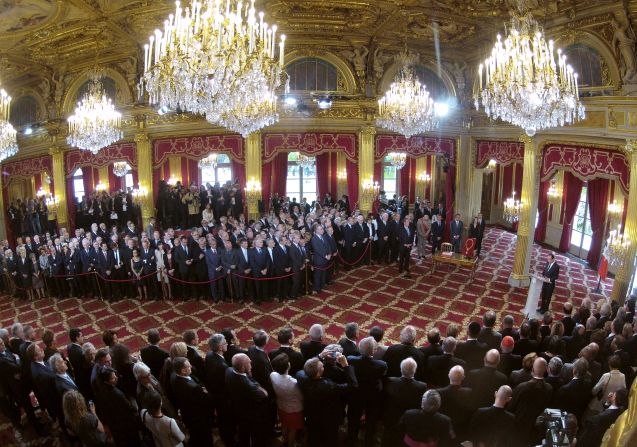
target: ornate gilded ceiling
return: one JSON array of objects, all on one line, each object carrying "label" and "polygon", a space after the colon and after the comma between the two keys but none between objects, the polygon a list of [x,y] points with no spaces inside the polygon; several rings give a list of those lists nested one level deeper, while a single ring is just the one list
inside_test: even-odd
[{"label": "ornate gilded ceiling", "polygon": [[[349,69],[358,95],[372,101],[388,75],[394,55],[406,45],[421,55],[421,61],[444,72],[461,101],[470,89],[472,68],[490,51],[496,32],[502,32],[516,0],[256,0],[258,9],[265,10],[267,19],[278,24],[280,30],[288,35],[286,50],[294,54],[319,55],[330,53],[332,58],[340,58]],[[49,119],[59,117],[65,114],[63,102],[73,105],[64,99],[71,86],[76,86],[84,72],[95,64],[97,54],[101,65],[116,73],[129,89],[117,98],[132,98],[141,67],[138,63],[143,45],[152,31],[174,10],[174,0],[0,0],[0,82],[14,95],[30,90],[37,93],[47,105]],[[613,30],[610,24],[613,14],[626,8],[631,20],[637,17],[637,1],[605,0],[525,0],[553,37],[574,39],[583,30],[589,30],[610,48]],[[187,6],[190,0],[181,0]]]}]

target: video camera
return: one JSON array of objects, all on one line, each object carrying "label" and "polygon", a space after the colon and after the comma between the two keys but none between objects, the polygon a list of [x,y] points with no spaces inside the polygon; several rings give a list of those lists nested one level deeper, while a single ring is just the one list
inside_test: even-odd
[{"label": "video camera", "polygon": [[568,413],[559,409],[555,409],[547,408],[542,415],[539,416],[536,423],[543,426],[545,430],[545,436],[542,442],[541,446],[560,447],[566,447],[570,446],[567,430],[567,423]]}]

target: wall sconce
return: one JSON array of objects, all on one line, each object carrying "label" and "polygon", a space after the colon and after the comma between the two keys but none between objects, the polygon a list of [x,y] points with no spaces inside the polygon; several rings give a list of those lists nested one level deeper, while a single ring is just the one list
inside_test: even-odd
[{"label": "wall sconce", "polygon": [[98,192],[106,191],[107,187],[107,185],[103,183],[101,182],[103,181],[99,181],[97,185],[95,186],[95,190]]},{"label": "wall sconce", "polygon": [[497,164],[496,160],[493,159],[492,158],[484,169],[484,173],[487,174],[492,174],[495,170],[497,166]]},{"label": "wall sconce", "polygon": [[618,203],[617,200],[613,200],[613,202],[608,204],[608,209],[607,207],[608,213],[609,215],[617,217],[623,214],[623,204]]},{"label": "wall sconce", "polygon": [[36,193],[36,197],[40,198],[45,196],[47,194],[41,186],[38,191]]},{"label": "wall sconce", "polygon": [[431,176],[426,172],[422,172],[424,173],[419,174],[417,178],[418,181],[422,183],[429,183],[431,180]]},{"label": "wall sconce", "polygon": [[171,175],[171,177],[165,182],[170,186],[174,186],[181,180],[179,179],[173,175]]},{"label": "wall sconce", "polygon": [[347,179],[347,173],[346,169],[343,169],[337,172],[337,180],[340,181],[346,181]]},{"label": "wall sconce", "polygon": [[557,181],[552,179],[549,188],[547,192],[547,195],[549,199],[558,200],[561,196],[561,192],[557,186]]}]

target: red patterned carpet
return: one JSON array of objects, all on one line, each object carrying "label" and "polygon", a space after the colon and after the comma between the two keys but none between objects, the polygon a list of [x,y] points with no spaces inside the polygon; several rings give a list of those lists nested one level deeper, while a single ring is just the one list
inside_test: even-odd
[{"label": "red patterned carpet", "polygon": [[[341,336],[343,323],[355,321],[365,330],[377,324],[386,329],[388,341],[396,341],[402,326],[412,324],[423,330],[436,325],[443,330],[451,321],[466,326],[473,316],[479,316],[488,309],[496,309],[500,317],[510,313],[520,321],[524,318],[520,313],[525,304],[527,289],[516,289],[509,286],[507,280],[511,269],[515,245],[515,235],[498,229],[488,229],[484,241],[483,257],[476,271],[474,280],[470,282],[468,270],[444,266],[431,275],[431,262],[428,258],[420,265],[416,259],[412,264],[412,280],[398,277],[396,268],[367,266],[347,272],[338,272],[335,283],[319,295],[307,296],[293,302],[240,305],[228,303],[217,304],[193,301],[123,301],[111,304],[97,299],[46,299],[29,302],[12,299],[6,296],[0,297],[0,322],[5,328],[17,320],[25,324],[35,325],[38,329],[51,329],[58,335],[60,345],[67,344],[66,333],[70,327],[82,328],[86,340],[101,346],[100,333],[107,328],[118,330],[120,340],[136,350],[145,344],[145,332],[152,327],[161,328],[163,336],[162,345],[169,346],[186,329],[198,329],[202,350],[206,349],[206,340],[213,332],[228,327],[235,327],[240,338],[246,344],[255,330],[264,329],[275,333],[279,328],[290,325],[299,337],[303,337],[310,325],[317,322],[324,323],[329,338],[335,340]],[[597,274],[579,261],[558,254],[561,273],[553,300],[554,311],[560,309],[559,303],[571,299],[576,305],[585,297],[597,299],[604,295],[593,293],[597,283]],[[531,266],[543,264],[547,250],[534,245]],[[609,278],[603,288],[608,296],[613,284]],[[418,334],[424,340],[425,332]]]},{"label": "red patterned carpet", "polygon": [[[253,331],[263,328],[274,335],[271,343],[274,347],[278,329],[288,325],[294,328],[299,343],[312,323],[323,323],[330,340],[341,338],[344,323],[356,321],[365,332],[375,324],[385,328],[387,342],[396,342],[402,326],[413,323],[419,330],[419,344],[425,341],[426,330],[436,325],[443,331],[449,323],[456,322],[464,328],[472,318],[477,318],[489,309],[495,309],[500,318],[511,313],[519,324],[524,318],[521,312],[525,305],[527,289],[514,289],[506,282],[511,270],[515,246],[515,235],[499,229],[489,228],[485,234],[483,256],[472,282],[468,270],[444,266],[432,275],[429,258],[420,264],[414,259],[411,279],[399,278],[395,267],[366,266],[347,272],[340,272],[329,289],[318,295],[304,297],[294,302],[241,305],[228,303],[219,304],[191,301],[157,301],[143,302],[131,300],[111,304],[97,299],[86,300],[49,298],[33,302],[19,301],[6,296],[0,297],[0,323],[6,328],[17,320],[24,324],[34,325],[38,330],[51,329],[58,335],[58,345],[65,346],[68,341],[66,333],[70,327],[82,328],[86,340],[101,348],[101,332],[106,328],[118,330],[119,340],[136,351],[145,344],[145,332],[152,327],[160,328],[163,338],[161,345],[167,349],[187,329],[198,329],[201,351],[207,351],[207,340],[212,333],[227,327],[235,327],[243,345],[249,344]],[[553,310],[562,310],[559,304],[570,299],[577,305],[585,296],[596,300],[605,295],[593,293],[597,283],[597,274],[578,260],[558,255],[561,272],[553,299]],[[543,266],[547,250],[534,244],[531,266]],[[0,426],[0,446],[13,444],[7,425]],[[608,296],[612,287],[612,280],[608,279],[601,292]]]}]

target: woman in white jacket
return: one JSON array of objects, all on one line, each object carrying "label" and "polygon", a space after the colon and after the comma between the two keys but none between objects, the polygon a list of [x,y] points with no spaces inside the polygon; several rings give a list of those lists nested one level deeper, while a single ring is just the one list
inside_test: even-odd
[{"label": "woman in white jacket", "polygon": [[604,405],[607,401],[609,394],[621,389],[626,389],[625,375],[619,370],[622,364],[621,359],[618,355],[611,355],[608,359],[608,363],[610,371],[602,375],[597,384],[593,387],[592,391],[593,397],[588,406],[588,413],[592,415],[600,413],[604,410]]}]

